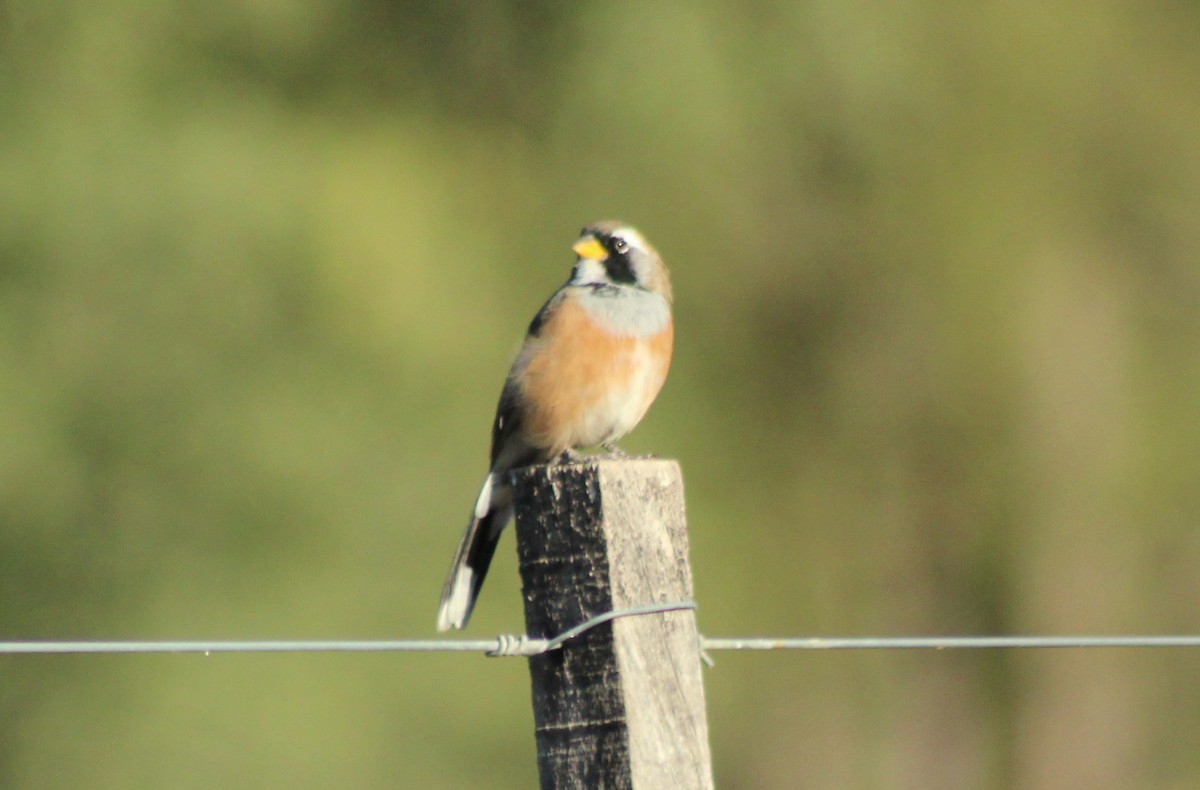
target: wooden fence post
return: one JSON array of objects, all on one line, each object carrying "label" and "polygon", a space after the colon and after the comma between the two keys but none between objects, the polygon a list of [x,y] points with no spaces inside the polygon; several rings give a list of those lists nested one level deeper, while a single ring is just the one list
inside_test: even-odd
[{"label": "wooden fence post", "polygon": [[[695,613],[683,610],[619,618],[597,626],[566,643],[562,648],[529,659],[541,788],[632,788],[636,790],[686,790],[713,787]],[[652,459],[586,459],[578,464],[527,467],[514,473],[517,544],[525,601],[527,635],[547,639],[605,612],[652,604],[691,600],[693,594],[681,472],[675,461]]]}]

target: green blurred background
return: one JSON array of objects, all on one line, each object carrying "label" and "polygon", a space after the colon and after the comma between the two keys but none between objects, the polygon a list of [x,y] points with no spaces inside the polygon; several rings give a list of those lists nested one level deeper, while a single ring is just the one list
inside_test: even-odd
[{"label": "green blurred background", "polygon": [[[441,581],[484,472],[492,408],[527,320],[570,270],[570,244],[585,221],[615,216],[639,225],[672,265],[677,299],[677,359],[663,396],[625,448],[679,459],[685,472],[701,630],[712,636],[1200,632],[1200,5],[1180,0],[659,3],[401,3],[378,0],[6,0],[0,3],[0,638],[430,638]],[[8,788],[307,787],[526,788],[537,782],[525,663],[464,655],[19,657],[0,658],[0,784]],[[706,679],[716,779],[723,788],[1194,788],[1200,780],[1200,652],[1130,651],[719,654]],[[508,537],[468,636],[521,630],[519,584]]]}]

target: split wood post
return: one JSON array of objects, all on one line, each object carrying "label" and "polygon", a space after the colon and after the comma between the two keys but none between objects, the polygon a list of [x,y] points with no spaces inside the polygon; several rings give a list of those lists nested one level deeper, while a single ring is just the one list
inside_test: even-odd
[{"label": "split wood post", "polygon": [[[687,790],[713,787],[695,614],[692,609],[622,617],[595,627],[554,650],[529,659],[541,788],[631,788],[635,790]],[[518,554],[525,598],[526,632],[532,638],[551,638],[599,614],[650,604],[689,601],[693,598],[681,471],[675,461],[654,459],[586,459],[581,463],[529,467],[513,473]]]}]

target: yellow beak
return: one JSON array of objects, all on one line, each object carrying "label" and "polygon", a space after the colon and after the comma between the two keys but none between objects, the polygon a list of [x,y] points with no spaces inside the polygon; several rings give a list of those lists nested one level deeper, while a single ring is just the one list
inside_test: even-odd
[{"label": "yellow beak", "polygon": [[589,235],[582,238],[573,245],[572,250],[581,258],[602,261],[608,257],[608,253],[600,243],[594,236]]}]

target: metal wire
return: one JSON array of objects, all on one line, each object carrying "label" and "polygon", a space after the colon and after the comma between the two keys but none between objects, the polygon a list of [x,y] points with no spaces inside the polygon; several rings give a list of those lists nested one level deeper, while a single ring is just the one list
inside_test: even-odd
[{"label": "metal wire", "polygon": [[[147,654],[284,653],[450,652],[482,653],[495,656],[531,656],[559,646],[548,647],[549,640],[530,639],[523,636],[503,636],[487,640],[429,640],[221,641],[0,641],[0,654]],[[1112,648],[1200,648],[1200,635],[1148,635],[1143,636],[1032,636],[801,638],[701,638],[700,645],[704,651],[833,650],[914,650]]]},{"label": "metal wire", "polygon": [[939,650],[962,649],[1035,649],[1058,648],[1143,648],[1200,647],[1200,635],[1082,636],[970,636],[916,637],[786,638],[782,639],[760,638],[700,638],[703,650],[793,650],[874,649],[897,650],[926,649]]},{"label": "metal wire", "polygon": [[468,640],[296,641],[289,640],[277,641],[16,641],[0,642],[0,654],[89,654],[234,653],[321,653],[344,652],[469,652],[484,653],[490,656],[528,657],[560,648],[565,642],[601,624],[618,618],[697,608],[694,601],[653,604],[606,612],[591,618],[549,639],[502,635],[491,640]]},{"label": "metal wire", "polygon": [[[93,654],[236,653],[351,653],[374,652],[459,652],[484,653],[490,656],[528,657],[560,648],[566,642],[603,623],[619,618],[697,608],[693,600],[645,605],[602,613],[549,639],[504,635],[488,640],[461,640],[180,641],[0,641],[0,654]],[[700,638],[700,651],[728,650],[749,651],[780,650],[913,650],[1092,648],[1163,648],[1200,647],[1200,635],[1116,635],[1112,636],[966,636],[912,637]]]},{"label": "metal wire", "polygon": [[444,640],[320,641],[41,641],[0,642],[0,654],[168,653],[246,653],[351,652],[484,652],[498,648],[498,639],[486,640]]}]

